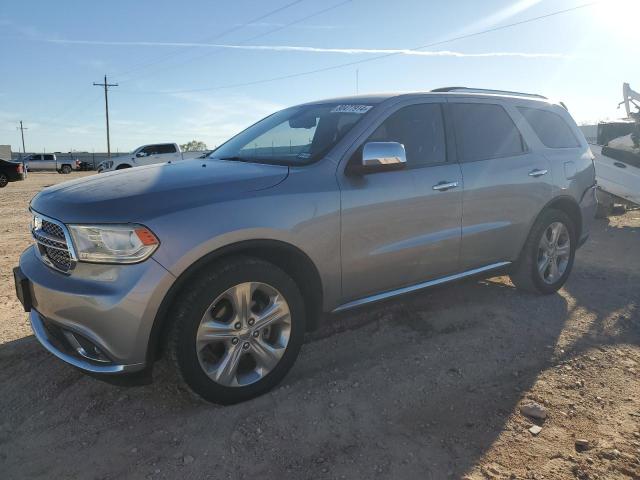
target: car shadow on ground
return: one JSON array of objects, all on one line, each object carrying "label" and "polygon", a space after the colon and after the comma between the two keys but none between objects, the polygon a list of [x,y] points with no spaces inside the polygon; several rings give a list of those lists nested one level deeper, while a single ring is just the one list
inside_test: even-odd
[{"label": "car shadow on ground", "polygon": [[[539,373],[553,364],[555,344],[569,312],[561,295],[542,297],[521,294],[505,283],[477,280],[408,297],[397,303],[334,317],[318,332],[311,335],[293,371],[275,391],[245,404],[221,408],[194,399],[160,377],[153,385],[132,388],[116,387],[86,376],[63,364],[42,350],[32,338],[0,347],[2,393],[0,403],[2,461],[15,476],[27,475],[108,477],[189,469],[200,473],[215,467],[221,478],[226,474],[331,477],[369,471],[371,476],[438,478],[468,471],[496,438],[521,397],[521,393],[531,387]],[[41,451],[53,452],[65,462],[55,462]]]},{"label": "car shadow on ground", "polygon": [[[576,268],[564,291],[548,297],[518,293],[506,279],[475,280],[408,296],[402,300],[328,318],[319,331],[309,335],[298,362],[281,386],[257,399],[230,407],[215,407],[192,397],[158,374],[153,384],[131,388],[110,385],[79,373],[44,352],[33,338],[0,346],[0,458],[8,478],[38,477],[55,478],[172,478],[186,475],[195,478],[238,478],[257,476],[264,478],[458,478],[476,465],[498,437],[524,395],[545,370],[594,346],[638,341],[637,303],[640,280],[636,262],[621,270],[599,260],[580,253]],[[568,335],[565,331],[577,315],[589,315],[588,328]],[[624,237],[623,245],[638,239],[637,229],[618,229],[615,235]],[[599,227],[599,243],[607,236],[606,224]]]},{"label": "car shadow on ground", "polygon": [[[564,289],[572,299],[569,309],[570,314],[579,311],[588,312],[591,318],[588,329],[570,341],[563,355],[567,358],[578,355],[591,348],[606,345],[640,345],[640,228],[614,224],[608,219],[600,221],[595,233],[597,237],[596,242],[588,243],[577,262],[571,277]],[[615,243],[606,242],[615,238]]]}]

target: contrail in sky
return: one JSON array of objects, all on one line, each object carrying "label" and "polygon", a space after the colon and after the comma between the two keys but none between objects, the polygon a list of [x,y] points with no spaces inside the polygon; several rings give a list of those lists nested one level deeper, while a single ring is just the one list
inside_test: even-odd
[{"label": "contrail in sky", "polygon": [[457,57],[461,58],[478,57],[509,57],[532,58],[554,58],[558,59],[569,58],[568,55],[557,53],[519,52],[491,52],[467,53],[447,50],[427,51],[408,49],[348,48],[334,48],[280,45],[247,45],[175,42],[118,41],[75,40],[51,39],[50,43],[81,45],[118,46],[161,47],[184,47],[191,48],[195,47],[239,50],[312,53],[340,54],[347,55],[370,54],[397,54],[411,56],[434,57]]}]

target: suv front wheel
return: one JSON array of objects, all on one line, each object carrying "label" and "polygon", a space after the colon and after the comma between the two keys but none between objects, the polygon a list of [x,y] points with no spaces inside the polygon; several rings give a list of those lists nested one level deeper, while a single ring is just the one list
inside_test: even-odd
[{"label": "suv front wheel", "polygon": [[510,275],[511,280],[518,289],[545,294],[552,294],[561,288],[567,280],[573,265],[577,242],[574,224],[568,215],[561,211],[553,209],[548,209],[542,213],[533,226],[522,252],[521,257]]},{"label": "suv front wheel", "polygon": [[192,390],[207,400],[222,404],[232,404],[261,395],[279,383],[293,365],[302,345],[305,331],[305,323],[303,301],[297,285],[289,276],[275,265],[250,257],[238,257],[218,264],[190,282],[185,293],[173,308],[173,325],[169,340],[169,351],[181,377]]}]

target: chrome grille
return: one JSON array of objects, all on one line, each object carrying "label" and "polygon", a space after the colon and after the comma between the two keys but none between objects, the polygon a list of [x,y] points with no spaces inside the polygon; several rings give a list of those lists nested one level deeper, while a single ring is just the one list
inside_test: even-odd
[{"label": "chrome grille", "polygon": [[45,233],[64,240],[65,238],[64,229],[63,231],[62,227],[52,222],[42,219],[42,225],[41,230]]},{"label": "chrome grille", "polygon": [[57,222],[46,219],[39,215],[34,213],[34,223],[32,227],[32,234],[37,243],[40,254],[44,261],[52,267],[60,271],[67,272],[71,270],[74,265],[74,261],[70,249],[65,231],[65,227]]}]

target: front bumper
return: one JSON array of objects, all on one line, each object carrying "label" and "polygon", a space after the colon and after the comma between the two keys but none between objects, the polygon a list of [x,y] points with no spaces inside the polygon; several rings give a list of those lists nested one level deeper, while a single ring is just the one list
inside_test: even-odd
[{"label": "front bumper", "polygon": [[134,265],[106,265],[79,263],[70,275],[59,272],[45,265],[34,247],[29,247],[20,258],[20,272],[28,279],[31,304],[30,319],[35,336],[46,349],[62,360],[88,372],[114,374],[137,371],[146,368],[150,334],[160,303],[175,278],[153,259]]},{"label": "front bumper", "polygon": [[130,364],[126,365],[109,362],[99,362],[86,357],[81,348],[74,349],[72,345],[65,345],[60,339],[56,339],[49,329],[45,325],[45,319],[33,308],[29,315],[31,326],[35,336],[45,349],[61,360],[87,372],[101,374],[117,374],[138,371],[144,369],[145,364]]}]

